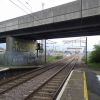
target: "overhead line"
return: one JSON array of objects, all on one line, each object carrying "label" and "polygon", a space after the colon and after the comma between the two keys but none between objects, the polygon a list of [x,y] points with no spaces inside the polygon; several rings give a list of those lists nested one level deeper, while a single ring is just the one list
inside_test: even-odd
[{"label": "overhead line", "polygon": [[[27,14],[32,17],[33,17],[34,20],[34,17],[32,13],[30,14],[22,8],[17,4],[11,0],[9,0],[9,1],[19,8]],[[18,1],[19,1],[20,0],[18,0]]]},{"label": "overhead line", "polygon": [[32,13],[32,10],[31,10],[26,6],[19,0],[16,0],[21,4]]},{"label": "overhead line", "polygon": [[25,2],[31,9],[32,11],[32,8],[28,1],[25,1]]},{"label": "overhead line", "polygon": [[9,1],[19,8],[27,14],[29,14],[29,16],[33,17],[34,19],[34,16],[33,15],[28,13],[29,12],[27,12],[22,8],[11,0],[9,0]]},{"label": "overhead line", "polygon": [[9,0],[9,1],[19,8],[27,14],[27,12],[22,8],[11,0]]}]

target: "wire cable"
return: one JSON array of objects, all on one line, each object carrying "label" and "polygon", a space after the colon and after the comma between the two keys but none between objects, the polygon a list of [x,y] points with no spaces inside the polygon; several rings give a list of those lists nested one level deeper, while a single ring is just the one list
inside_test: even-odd
[{"label": "wire cable", "polygon": [[10,2],[23,11],[27,14],[29,12],[27,12],[22,8],[11,0],[9,0]]},{"label": "wire cable", "polygon": [[32,6],[30,5],[28,1],[25,1],[25,2],[31,9],[32,11]]},{"label": "wire cable", "polygon": [[34,19],[34,16],[31,14],[30,14],[18,5],[11,0],[8,0],[16,6],[27,14]]},{"label": "wire cable", "polygon": [[23,3],[19,0],[17,0],[20,4],[24,6],[24,7],[32,13],[32,9],[31,11],[27,6],[23,5],[25,4]]}]

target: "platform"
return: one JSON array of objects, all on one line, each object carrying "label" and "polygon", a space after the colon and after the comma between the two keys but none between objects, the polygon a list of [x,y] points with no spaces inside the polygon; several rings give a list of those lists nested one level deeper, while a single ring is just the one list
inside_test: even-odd
[{"label": "platform", "polygon": [[45,66],[43,65],[35,65],[23,66],[12,66],[0,65],[0,70],[4,69],[8,69],[6,70],[11,69],[24,69],[35,68],[39,68]]},{"label": "platform", "polygon": [[57,100],[88,100],[87,86],[86,81],[85,72],[78,69],[73,71],[72,71],[69,77],[65,83],[62,89],[57,98]]},{"label": "platform", "polygon": [[100,81],[97,76],[100,76],[100,71],[96,71],[88,69],[85,69],[87,81],[88,95],[89,100],[100,100]]},{"label": "platform", "polygon": [[9,70],[9,68],[0,67],[0,72],[3,71]]}]

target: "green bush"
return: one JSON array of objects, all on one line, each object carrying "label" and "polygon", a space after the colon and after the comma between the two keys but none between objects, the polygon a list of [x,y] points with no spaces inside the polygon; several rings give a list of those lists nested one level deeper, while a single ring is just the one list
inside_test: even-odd
[{"label": "green bush", "polygon": [[100,63],[100,45],[95,45],[94,47],[94,51],[92,51],[89,57],[89,62],[93,62]]},{"label": "green bush", "polygon": [[47,62],[53,62],[63,58],[63,56],[58,55],[56,56],[48,56],[47,58]]},{"label": "green bush", "polygon": [[64,57],[61,55],[57,56],[55,56],[55,59],[62,59]]}]

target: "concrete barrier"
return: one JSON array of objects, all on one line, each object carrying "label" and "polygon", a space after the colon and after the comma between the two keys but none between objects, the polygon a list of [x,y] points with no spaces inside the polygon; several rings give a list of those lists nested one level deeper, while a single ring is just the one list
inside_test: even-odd
[{"label": "concrete barrier", "polygon": [[43,60],[41,55],[40,54],[37,58],[37,55],[31,52],[6,52],[2,54],[0,54],[0,65],[10,65],[14,66],[19,65],[25,65],[26,66],[27,65],[40,64],[42,61]]}]

